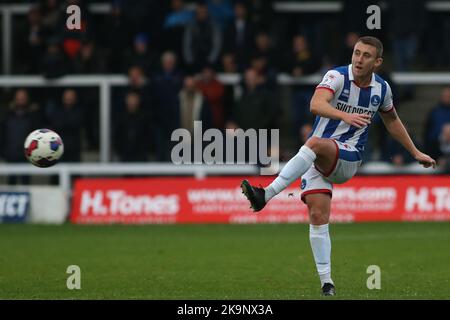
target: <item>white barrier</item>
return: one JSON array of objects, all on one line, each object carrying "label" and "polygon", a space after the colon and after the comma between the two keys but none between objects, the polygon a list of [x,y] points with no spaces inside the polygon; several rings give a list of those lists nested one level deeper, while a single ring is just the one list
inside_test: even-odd
[{"label": "white barrier", "polygon": [[[15,175],[35,175],[40,176],[59,175],[60,188],[64,191],[66,195],[70,195],[72,175],[95,176],[99,177],[108,176],[136,175],[138,176],[178,176],[187,175],[202,178],[209,175],[260,175],[260,168],[254,165],[176,165],[169,163],[112,163],[108,164],[88,163],[82,163],[80,164],[58,164],[53,167],[47,168],[39,168],[26,164],[9,164],[0,166],[0,176]],[[430,168],[427,169],[415,163],[401,167],[397,167],[387,163],[381,162],[371,162],[364,165],[359,169],[358,174],[364,175],[395,174],[442,174],[443,172],[439,169],[434,170]],[[284,165],[286,163],[280,163],[280,170]]]},{"label": "white barrier", "polygon": [[67,193],[60,187],[44,186],[0,186],[0,192],[15,192],[30,193],[29,214],[25,221],[28,223],[53,224],[61,224],[65,222],[69,212],[69,198]]}]

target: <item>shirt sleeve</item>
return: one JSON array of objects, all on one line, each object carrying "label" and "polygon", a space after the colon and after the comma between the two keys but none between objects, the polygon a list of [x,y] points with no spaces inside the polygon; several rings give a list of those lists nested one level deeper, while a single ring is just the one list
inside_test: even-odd
[{"label": "shirt sleeve", "polygon": [[316,88],[317,89],[321,88],[322,89],[327,89],[331,91],[335,94],[340,90],[342,89],[344,81],[343,77],[339,72],[334,70],[329,70],[324,76],[322,80]]},{"label": "shirt sleeve", "polygon": [[393,96],[392,91],[389,84],[386,81],[386,87],[387,85],[385,97],[380,106],[379,109],[380,112],[389,112],[393,110],[394,110],[393,100]]}]

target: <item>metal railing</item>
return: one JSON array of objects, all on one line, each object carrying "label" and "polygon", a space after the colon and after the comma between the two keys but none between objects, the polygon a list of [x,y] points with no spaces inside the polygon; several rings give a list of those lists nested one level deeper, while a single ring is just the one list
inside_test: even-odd
[{"label": "metal railing", "polygon": [[65,164],[61,163],[49,168],[40,168],[34,167],[30,164],[9,164],[0,166],[0,176],[17,175],[47,176],[52,175],[59,175],[59,186],[69,195],[71,191],[71,180],[73,175],[96,176],[149,175],[160,176],[165,175],[170,176],[191,175],[198,178],[202,178],[208,175],[255,175],[259,173],[258,167],[251,165],[176,165],[169,163],[138,163],[128,164],[120,163],[103,164],[93,163],[71,164]]}]

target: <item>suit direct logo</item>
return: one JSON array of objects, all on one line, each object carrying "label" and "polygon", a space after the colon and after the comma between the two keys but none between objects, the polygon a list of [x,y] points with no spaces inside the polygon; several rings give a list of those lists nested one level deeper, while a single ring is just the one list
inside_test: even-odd
[{"label": "suit direct logo", "polygon": [[31,198],[29,192],[0,192],[0,223],[5,222],[24,222],[29,214],[30,202]]},{"label": "suit direct logo", "polygon": [[381,100],[380,96],[376,95],[372,96],[371,100],[371,104],[374,106],[378,106],[380,104]]}]

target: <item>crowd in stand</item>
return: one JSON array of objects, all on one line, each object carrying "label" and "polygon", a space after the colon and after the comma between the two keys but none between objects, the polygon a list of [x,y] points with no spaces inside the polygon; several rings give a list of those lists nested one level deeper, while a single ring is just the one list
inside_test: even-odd
[{"label": "crowd in stand", "polygon": [[[367,1],[358,1],[356,5],[344,0],[344,9],[339,19],[342,23],[342,47],[337,46],[333,52],[322,37],[316,36],[324,31],[322,21],[298,23],[286,22],[277,16],[270,1],[256,0],[211,0],[199,1],[113,0],[111,14],[94,18],[87,8],[87,2],[79,0],[41,0],[31,7],[24,22],[14,26],[14,74],[41,74],[50,80],[69,74],[127,74],[129,82],[128,86],[114,88],[112,95],[112,137],[115,160],[127,162],[152,161],[170,161],[171,142],[170,137],[173,130],[181,127],[193,131],[193,120],[203,120],[203,129],[212,127],[224,130],[228,128],[279,128],[282,114],[276,77],[281,72],[297,77],[322,72],[334,66],[349,63],[353,47],[360,34],[367,34],[365,25],[351,23],[357,15],[366,16]],[[98,125],[99,107],[98,88],[26,89],[21,88],[9,93],[10,97],[0,108],[0,122],[1,157],[8,162],[24,162],[22,146],[26,135],[37,127],[50,127],[62,135],[66,146],[63,161],[74,162],[82,161],[82,150],[98,150]],[[422,36],[426,32],[423,1],[390,1],[390,35],[380,31],[370,32],[385,41],[388,53],[392,58],[392,70],[409,72],[417,63],[417,53],[421,45],[431,49],[430,39]],[[441,99],[428,116],[423,143],[431,154],[450,166],[450,86],[443,89]],[[297,147],[304,142],[311,129],[312,116],[309,112],[309,102],[315,86],[293,86],[291,99],[290,134]],[[401,165],[411,161],[397,144],[384,136],[383,130],[378,130],[382,160]],[[81,7],[81,30],[67,30],[65,8],[73,3]],[[243,75],[239,85],[225,85],[218,80],[217,73]],[[409,100],[414,94],[414,87],[404,87],[393,90],[400,93],[396,98]],[[448,60],[438,55],[429,67],[448,67]],[[450,34],[448,18],[442,22],[446,27],[443,37]],[[406,8],[411,11],[408,17],[395,13]],[[450,51],[449,44],[444,42],[442,55]],[[381,69],[384,78],[389,81],[389,75]],[[369,151],[365,157],[370,160],[371,156]]]}]

